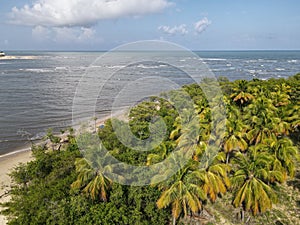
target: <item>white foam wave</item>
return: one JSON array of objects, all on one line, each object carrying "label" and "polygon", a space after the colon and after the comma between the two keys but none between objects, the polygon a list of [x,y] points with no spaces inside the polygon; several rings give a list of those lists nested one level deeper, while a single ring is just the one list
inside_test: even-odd
[{"label": "white foam wave", "polygon": [[203,58],[198,60],[212,61],[227,61],[227,59],[221,58]]},{"label": "white foam wave", "polygon": [[59,66],[61,67],[55,67],[55,70],[69,70],[69,68],[64,66]]},{"label": "white foam wave", "polygon": [[297,60],[289,60],[286,62],[291,63],[297,63],[299,61]]},{"label": "white foam wave", "polygon": [[54,70],[48,69],[43,69],[34,68],[30,69],[18,69],[21,71],[31,72],[40,73],[45,73],[54,72]]},{"label": "white foam wave", "polygon": [[259,62],[274,63],[278,62],[278,60],[266,59],[258,59]]},{"label": "white foam wave", "polygon": [[[161,67],[161,66],[162,65],[157,66],[147,66],[143,64],[139,64],[138,66],[137,64],[137,68],[150,69],[157,69]],[[167,65],[163,65],[162,66],[166,66]]]},{"label": "white foam wave", "polygon": [[250,60],[246,60],[245,62],[248,63],[275,63],[279,61],[276,60],[262,59],[254,59]]},{"label": "white foam wave", "polygon": [[114,66],[107,66],[107,68],[114,69],[121,69],[126,67],[123,65],[116,65]]},{"label": "white foam wave", "polygon": [[248,70],[246,71],[252,74],[254,74],[258,71],[254,70]]}]

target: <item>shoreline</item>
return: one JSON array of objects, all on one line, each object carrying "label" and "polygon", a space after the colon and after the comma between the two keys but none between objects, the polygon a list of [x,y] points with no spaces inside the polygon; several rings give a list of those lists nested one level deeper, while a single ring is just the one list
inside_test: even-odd
[{"label": "shoreline", "polygon": [[[104,125],[105,121],[111,118],[117,118],[121,120],[126,120],[124,114],[126,114],[124,110],[120,110],[114,113],[114,114],[102,117],[97,119],[96,122],[96,126],[99,130],[99,126]],[[28,144],[25,144],[21,147],[14,148],[11,152],[7,152],[3,154],[0,154],[0,162],[7,157],[9,157],[23,152],[30,151],[31,151],[31,144],[27,143]],[[94,121],[90,120],[89,120],[85,123],[87,123],[88,127],[90,127],[90,131],[93,132],[94,126]],[[42,144],[44,140],[40,139],[36,139],[36,140],[32,142],[36,145]],[[64,134],[56,133],[54,133],[55,136],[59,136],[60,138],[64,138],[65,136]],[[79,125],[73,125],[72,128],[74,128],[76,130],[80,129],[81,125],[77,124]]]},{"label": "shoreline", "polygon": [[[17,166],[21,163],[25,163],[29,162],[34,159],[32,156],[32,152],[31,150],[32,146],[27,146],[29,147],[24,147],[2,155],[0,155],[0,203],[8,202],[10,198],[9,191],[12,184],[11,179],[8,174]],[[98,119],[94,122],[92,121],[88,121],[88,126],[90,131],[93,132],[94,127],[96,121],[96,126],[99,130],[99,126],[104,125],[105,121],[111,118],[117,118],[123,120],[125,119],[125,115],[124,110],[120,110],[112,115],[104,117]],[[7,224],[6,216],[0,214],[0,224]],[[53,134],[65,139],[66,134],[59,134],[61,135]],[[35,143],[37,145],[42,143],[42,141]],[[81,128],[77,126],[73,128],[75,129]],[[0,211],[4,209],[0,205]]]},{"label": "shoreline", "polygon": [[31,146],[29,147],[25,147],[17,149],[11,152],[6,153],[2,155],[0,155],[0,162],[6,158],[12,156],[19,154],[24,152],[31,151]]}]

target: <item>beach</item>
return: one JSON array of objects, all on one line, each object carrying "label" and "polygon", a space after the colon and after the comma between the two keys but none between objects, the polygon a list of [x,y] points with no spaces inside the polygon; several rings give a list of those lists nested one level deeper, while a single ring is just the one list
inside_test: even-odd
[{"label": "beach", "polygon": [[[5,202],[9,199],[9,195],[5,194],[9,191],[11,183],[11,180],[8,174],[19,164],[21,163],[25,163],[31,160],[32,159],[31,150],[29,149],[24,149],[24,151],[20,151],[13,154],[7,155],[0,157],[0,188],[1,186],[0,193],[0,201],[1,203]],[[0,216],[0,225],[6,224],[5,216],[1,215]],[[3,209],[1,208],[0,208],[1,211]]]}]

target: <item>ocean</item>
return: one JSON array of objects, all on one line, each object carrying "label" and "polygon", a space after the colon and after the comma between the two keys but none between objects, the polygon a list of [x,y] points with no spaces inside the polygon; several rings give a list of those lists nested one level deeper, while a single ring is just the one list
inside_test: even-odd
[{"label": "ocean", "polygon": [[[30,143],[30,140],[38,140],[45,135],[48,128],[53,128],[56,132],[72,125],[72,113],[73,101],[77,86],[85,73],[91,69],[101,71],[93,62],[103,55],[103,52],[5,52],[11,59],[0,59],[0,156],[22,148]],[[231,80],[242,79],[249,80],[255,78],[261,79],[278,78],[285,78],[300,72],[300,51],[202,51],[196,53],[216,76],[224,76]],[[156,77],[164,75],[168,79],[173,79],[176,83],[181,85],[193,82],[188,76],[182,75],[179,70],[159,62],[157,57],[150,61],[145,62],[141,59],[140,63],[135,63],[125,68],[115,63],[112,56],[112,60],[107,66],[119,68],[118,74],[109,80],[107,91],[102,93],[99,97],[95,109],[95,114],[98,118],[106,116],[112,106],[113,100],[125,85],[133,81],[128,78],[134,73],[137,79],[152,75]],[[175,59],[188,67],[195,67],[191,60],[183,56]],[[131,97],[123,105],[132,104]],[[121,57],[127,57],[129,53],[123,52]],[[132,90],[136,89],[133,84]],[[168,56],[162,54],[163,58]],[[157,85],[153,82],[153,87]]]}]

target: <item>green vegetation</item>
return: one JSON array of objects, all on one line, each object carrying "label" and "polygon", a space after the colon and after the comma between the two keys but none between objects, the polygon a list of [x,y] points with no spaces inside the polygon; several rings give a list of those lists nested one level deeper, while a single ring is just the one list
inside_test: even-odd
[{"label": "green vegetation", "polygon": [[[148,151],[134,151],[120,141],[114,131],[112,122],[125,125],[126,121],[106,121],[104,128],[99,129],[97,134],[103,142],[100,146],[93,145],[93,134],[85,133],[76,140],[85,140],[88,157],[83,158],[79,150],[73,131],[69,132],[68,141],[63,142],[49,131],[46,137],[53,143],[49,146],[33,146],[32,150],[35,160],[17,167],[11,174],[14,184],[10,192],[12,199],[3,205],[7,208],[2,213],[8,216],[9,224],[134,224],[251,224],[298,224],[300,216],[300,185],[299,156],[300,134],[300,73],[287,79],[271,79],[267,81],[258,80],[229,82],[226,78],[219,78],[224,96],[215,96],[212,102],[208,102],[201,88],[194,83],[181,88],[192,97],[194,105],[194,115],[188,113],[182,118],[173,105],[174,100],[185,106],[181,95],[174,91],[161,96],[169,96],[170,100],[154,97],[142,102],[130,111],[128,124],[135,138],[145,140],[151,136],[151,124],[155,118],[161,118],[166,125],[165,134],[162,143]],[[152,177],[152,184],[148,186],[127,186],[116,183],[107,173],[113,174],[125,182],[128,177],[122,177],[118,171],[118,165],[102,152],[104,146],[110,155],[123,162],[138,166],[151,166],[175,155],[178,148],[190,156],[187,162],[168,177],[168,170]],[[225,121],[219,112],[212,109],[221,103],[224,107],[227,116]],[[120,132],[127,143],[133,143],[132,138],[121,128]],[[168,178],[157,184],[156,179],[163,174]],[[209,87],[213,80],[205,79],[203,85]],[[134,176],[142,176],[136,171],[132,171]]]}]

